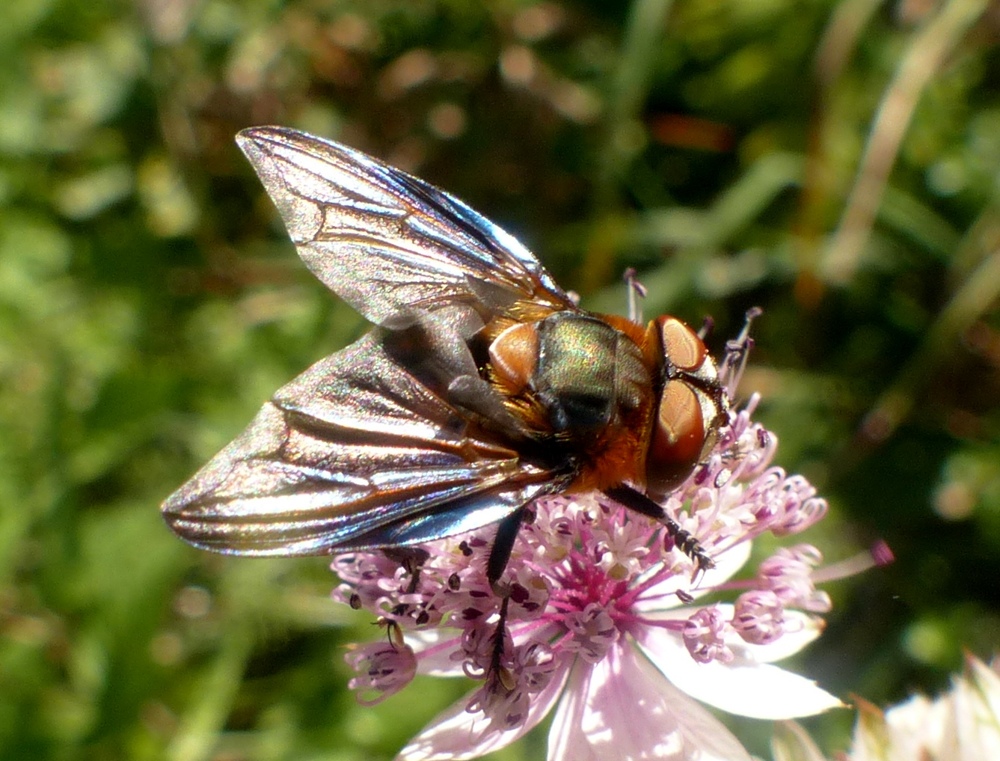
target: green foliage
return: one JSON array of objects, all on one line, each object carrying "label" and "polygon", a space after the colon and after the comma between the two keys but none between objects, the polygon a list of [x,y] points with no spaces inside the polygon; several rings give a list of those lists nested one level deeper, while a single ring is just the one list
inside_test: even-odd
[{"label": "green foliage", "polygon": [[[359,707],[348,692],[343,646],[377,636],[369,623],[325,599],[335,580],[322,561],[256,561],[211,557],[181,545],[160,521],[157,504],[245,425],[272,390],[365,330],[360,319],[315,283],[298,261],[256,179],[231,141],[238,129],[263,122],[295,126],[348,142],[446,187],[518,235],[590,306],[621,312],[625,291],[614,283],[625,266],[636,266],[650,291],[645,310],[716,319],[716,347],[736,332],[749,305],[765,307],[744,389],[762,392],[764,421],[781,437],[780,463],[813,479],[835,508],[827,534],[810,537],[835,560],[882,536],[896,551],[896,565],[838,585],[830,629],[801,666],[835,691],[881,702],[941,684],[967,647],[987,658],[997,646],[1000,557],[1000,254],[1000,138],[995,17],[980,0],[899,3],[708,0],[418,2],[146,0],[138,3],[8,2],[0,7],[0,685],[0,757],[15,759],[386,759],[465,687],[425,680],[375,709]],[[535,736],[497,758],[540,758],[545,737]]]}]

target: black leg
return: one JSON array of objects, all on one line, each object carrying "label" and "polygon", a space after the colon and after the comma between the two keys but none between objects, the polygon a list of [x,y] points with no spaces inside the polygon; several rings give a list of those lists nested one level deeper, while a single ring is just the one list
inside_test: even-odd
[{"label": "black leg", "polygon": [[526,508],[521,507],[500,522],[487,562],[487,578],[494,592],[501,600],[498,620],[493,636],[493,647],[489,678],[508,692],[515,688],[514,678],[504,663],[504,651],[506,628],[510,597],[510,590],[499,583],[509,561],[515,541],[521,526],[524,521]]},{"label": "black leg", "polygon": [[488,679],[493,680],[509,693],[516,687],[516,681],[509,668],[504,665],[506,623],[510,599],[509,595],[503,595],[497,625],[493,635],[493,646],[490,670]]},{"label": "black leg", "polygon": [[514,543],[524,519],[525,507],[522,506],[499,523],[496,535],[487,562],[487,578],[496,593],[502,597],[504,593],[497,588],[499,580],[503,574],[511,555]]},{"label": "black leg", "polygon": [[646,495],[626,485],[620,485],[603,491],[607,496],[627,508],[658,521],[664,524],[675,543],[687,556],[694,560],[699,572],[715,567],[714,562],[700,543],[691,533],[683,529],[661,506]]}]

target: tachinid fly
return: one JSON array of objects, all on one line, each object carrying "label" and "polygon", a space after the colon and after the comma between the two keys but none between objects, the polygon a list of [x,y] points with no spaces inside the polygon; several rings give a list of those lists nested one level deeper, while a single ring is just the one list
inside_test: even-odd
[{"label": "tachinid fly", "polygon": [[162,505],[171,529],[194,546],[219,552],[255,556],[320,555],[418,544],[499,523],[486,572],[496,589],[530,502],[547,494],[594,490],[666,524],[678,547],[693,559],[697,570],[713,566],[707,552],[660,507],[661,498],[687,478],[712,447],[728,417],[728,400],[713,360],[699,336],[676,318],[663,315],[644,326],[629,318],[582,311],[520,243],[460,201],[425,182],[347,147],[283,127],[245,129],[237,139],[279,210],[302,259],[319,279],[376,326],[353,345],[320,361],[274,394],[247,429]]}]

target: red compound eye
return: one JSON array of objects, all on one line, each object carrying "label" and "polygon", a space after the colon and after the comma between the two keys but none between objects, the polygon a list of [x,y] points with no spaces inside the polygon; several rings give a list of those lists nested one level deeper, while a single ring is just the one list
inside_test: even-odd
[{"label": "red compound eye", "polygon": [[695,372],[701,367],[708,355],[707,347],[692,329],[676,318],[668,316],[661,316],[655,320],[659,331],[661,346],[665,356],[677,368],[684,371]]},{"label": "red compound eye", "polygon": [[653,429],[647,459],[647,485],[650,491],[662,493],[671,489],[683,481],[700,460],[707,436],[699,392],[682,380],[673,380],[666,383],[661,396],[657,415]]}]

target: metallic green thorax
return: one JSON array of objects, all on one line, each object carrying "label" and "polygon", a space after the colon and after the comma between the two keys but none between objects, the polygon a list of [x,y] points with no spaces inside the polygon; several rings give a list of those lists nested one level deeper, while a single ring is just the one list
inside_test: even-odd
[{"label": "metallic green thorax", "polygon": [[553,427],[560,432],[585,432],[611,424],[620,412],[634,409],[642,402],[638,389],[649,385],[649,375],[643,363],[638,347],[619,331],[604,322],[588,316],[563,312],[549,316],[539,323],[539,350],[538,363],[533,380],[533,386],[548,408]]}]

